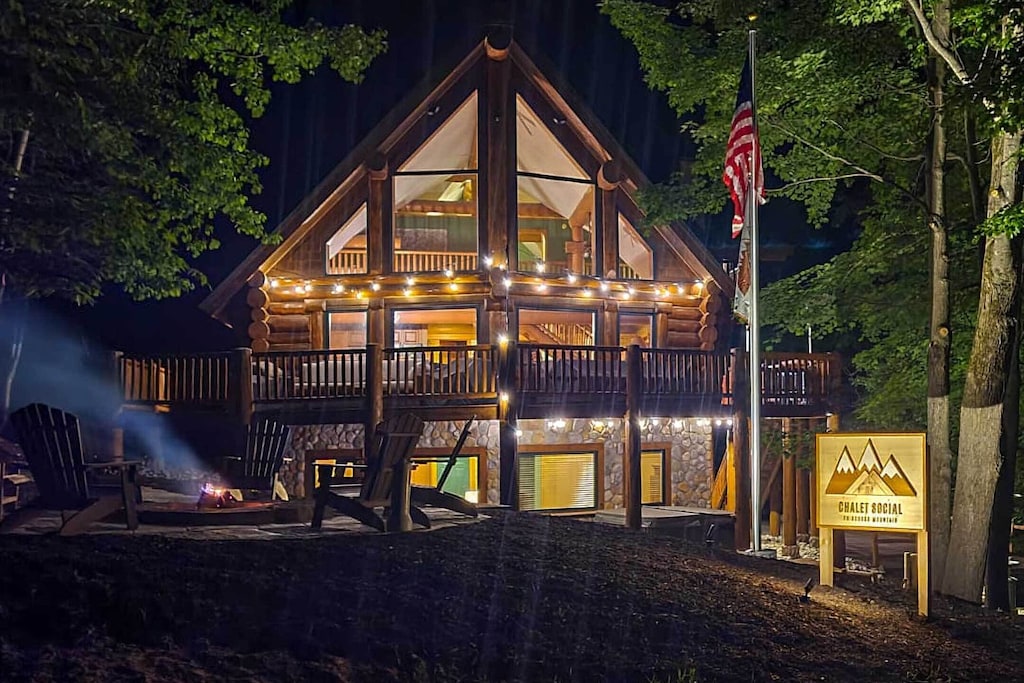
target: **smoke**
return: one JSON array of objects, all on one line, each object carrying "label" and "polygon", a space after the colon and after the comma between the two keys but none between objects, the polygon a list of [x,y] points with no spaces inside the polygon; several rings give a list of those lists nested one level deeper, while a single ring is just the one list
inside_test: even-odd
[{"label": "smoke", "polygon": [[[123,394],[118,384],[112,351],[61,321],[37,304],[28,303],[23,305],[5,305],[0,320],[0,352],[5,353],[23,335],[22,352],[14,374],[10,407],[11,411],[32,403],[43,403],[74,414],[80,418],[87,457],[110,457],[112,447],[112,428],[124,428],[126,456],[135,459],[160,459],[167,469],[202,469],[200,459],[166,416],[145,410],[122,409]],[[11,433],[10,437],[16,440],[18,435]]]}]

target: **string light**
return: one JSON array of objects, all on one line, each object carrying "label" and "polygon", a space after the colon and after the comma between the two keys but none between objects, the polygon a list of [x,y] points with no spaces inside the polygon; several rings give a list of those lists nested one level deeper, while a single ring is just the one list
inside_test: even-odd
[{"label": "string light", "polygon": [[414,285],[415,283],[415,278],[409,275],[406,279],[406,284],[410,287]]},{"label": "string light", "polygon": [[509,342],[508,334],[502,333],[498,335],[498,342],[499,346],[503,348],[507,346]]},{"label": "string light", "polygon": [[683,420],[681,419],[677,419],[673,421],[673,424],[674,428],[679,429],[683,428]]},{"label": "string light", "polygon": [[450,290],[454,292],[458,291],[459,287],[457,283],[453,281],[454,282],[450,282],[448,286]]},{"label": "string light", "polygon": [[577,276],[573,273],[569,272],[567,276],[567,280],[569,284],[575,284],[577,280]]},{"label": "string light", "polygon": [[547,290],[548,286],[547,284],[542,282],[543,283],[538,283],[536,286],[536,290],[540,292],[543,292]]},{"label": "string light", "polygon": [[589,288],[585,288],[580,291],[581,296],[585,298],[589,298],[593,295],[591,290]]},{"label": "string light", "polygon": [[356,298],[361,299],[365,298],[365,292],[362,290],[358,290],[356,293]]},{"label": "string light", "polygon": [[601,291],[606,293],[610,291],[610,286],[609,282],[601,281],[600,285],[600,289]]},{"label": "string light", "polygon": [[512,283],[511,279],[507,277],[503,279],[502,283],[506,290],[507,290],[511,287]]},{"label": "string light", "polygon": [[489,256],[484,257],[483,262],[486,267],[489,268],[493,266],[494,260],[492,256],[488,255]]},{"label": "string light", "polygon": [[345,287],[344,285],[339,283],[340,284],[335,284],[332,288],[332,292],[336,294],[339,294],[344,292],[345,291]]},{"label": "string light", "polygon": [[454,276],[454,272],[452,268],[448,267],[444,272],[445,276],[449,278],[451,278]]},{"label": "string light", "polygon": [[403,294],[405,297],[409,297],[413,295],[413,291],[412,289],[407,287],[403,289]]},{"label": "string light", "polygon": [[275,278],[271,278],[269,282],[270,288],[277,288],[279,284],[279,280]]},{"label": "string light", "polygon": [[517,427],[514,431],[516,438],[521,438],[523,434],[523,430]]},{"label": "string light", "polygon": [[371,289],[376,292],[376,291],[380,291],[381,287],[380,283],[375,281],[371,285]]},{"label": "string light", "polygon": [[540,261],[539,260],[536,264],[536,271],[539,273],[544,273],[545,271],[546,266],[545,266],[544,262]]},{"label": "string light", "polygon": [[509,402],[509,394],[506,392],[501,392],[499,396],[500,402],[504,404]]},{"label": "string light", "polygon": [[307,293],[311,291],[312,290],[312,286],[310,282],[306,281],[303,286],[303,292]]}]

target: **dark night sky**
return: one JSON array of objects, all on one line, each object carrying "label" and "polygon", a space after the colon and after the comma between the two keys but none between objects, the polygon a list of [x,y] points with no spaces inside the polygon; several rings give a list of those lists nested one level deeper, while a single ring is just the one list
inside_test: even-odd
[{"label": "dark night sky", "polygon": [[[327,24],[355,23],[388,30],[389,51],[374,61],[361,85],[349,85],[325,68],[296,86],[275,85],[267,114],[253,124],[254,146],[272,159],[263,173],[264,192],[253,201],[267,216],[270,230],[432,69],[454,66],[485,34],[487,25],[511,12],[515,38],[527,52],[548,62],[577,91],[654,182],[666,179],[689,150],[664,96],[646,88],[633,46],[600,14],[595,0],[520,0],[502,12],[503,3],[486,0],[387,0],[365,1],[297,0],[292,18],[315,17]],[[70,323],[82,328],[81,334],[113,348],[139,351],[214,350],[238,345],[237,334],[202,313],[197,306],[210,290],[204,289],[176,300],[136,304],[112,289],[95,306],[77,310],[59,303],[50,305]],[[228,225],[217,225],[222,248],[201,258],[198,265],[215,286],[249,251],[255,241],[235,235]],[[762,221],[766,238],[808,236],[797,211],[782,211],[774,222],[770,205]],[[698,235],[722,243],[729,220],[724,211],[719,221],[721,236]]]}]

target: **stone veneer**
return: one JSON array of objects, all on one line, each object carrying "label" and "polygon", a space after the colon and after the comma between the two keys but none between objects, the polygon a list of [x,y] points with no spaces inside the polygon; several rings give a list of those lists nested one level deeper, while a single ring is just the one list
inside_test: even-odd
[{"label": "stone veneer", "polygon": [[[643,422],[643,443],[672,443],[670,471],[672,488],[671,504],[708,507],[713,476],[711,423],[693,419],[646,418]],[[623,418],[576,418],[564,420],[564,426],[558,427],[553,420],[520,420],[518,425],[522,432],[520,446],[599,443],[604,445],[604,508],[623,507]],[[291,459],[282,466],[281,478],[290,495],[298,497],[305,495],[305,453],[309,450],[363,448],[363,424],[293,426],[285,457]],[[487,454],[486,470],[487,474],[486,501],[491,504],[499,503],[499,426],[496,420],[477,421],[465,445],[483,448]],[[427,421],[419,447],[453,447],[463,426],[463,421]]]},{"label": "stone veneer", "polygon": [[[693,419],[645,418],[642,423],[642,443],[671,443],[670,475],[672,488],[670,504],[700,507],[709,507],[713,475],[713,451],[711,427],[709,422]],[[621,508],[624,504],[623,480],[624,420],[620,418],[568,418],[563,421],[533,419],[519,421],[518,426],[523,431],[519,439],[520,449],[528,449],[529,444],[542,445],[599,443],[604,445],[604,508]]]}]

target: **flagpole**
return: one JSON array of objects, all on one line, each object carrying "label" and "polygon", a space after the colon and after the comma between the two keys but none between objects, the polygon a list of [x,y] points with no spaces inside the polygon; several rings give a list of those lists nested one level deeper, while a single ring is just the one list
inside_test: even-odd
[{"label": "flagpole", "polygon": [[[754,153],[758,145],[754,145],[748,166],[750,175],[747,194],[750,237],[749,255],[750,259],[750,293],[748,326],[749,344],[750,389],[751,393],[750,404],[751,436],[750,444],[751,464],[750,472],[751,496],[752,547],[755,552],[761,551],[761,512],[760,508],[761,450],[761,367],[759,315],[758,306],[759,272],[758,199]],[[750,67],[751,107],[754,118],[754,130],[757,134],[756,105],[756,30],[752,29],[748,33],[748,56]]]}]

